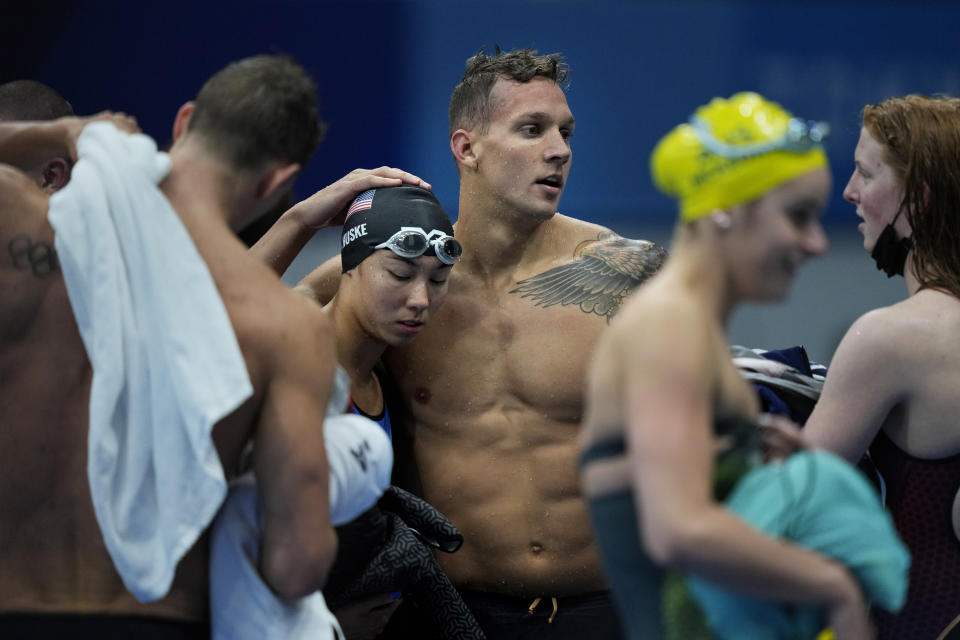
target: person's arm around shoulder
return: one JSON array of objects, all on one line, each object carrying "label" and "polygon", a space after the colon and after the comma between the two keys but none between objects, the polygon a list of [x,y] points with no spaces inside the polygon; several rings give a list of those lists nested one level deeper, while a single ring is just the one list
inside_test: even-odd
[{"label": "person's arm around shoulder", "polygon": [[261,550],[261,571],[266,581],[277,593],[286,598],[302,597],[322,587],[336,552],[336,536],[330,521],[329,476],[323,433],[323,421],[331,391],[336,355],[331,328],[320,310],[298,296],[286,292],[293,300],[283,328],[267,347],[272,352],[268,357],[270,376],[253,447],[253,463],[263,506],[264,526]]},{"label": "person's arm around shoulder", "polygon": [[905,377],[912,374],[902,366],[902,350],[910,346],[905,342],[911,338],[903,329],[899,309],[895,306],[874,310],[860,317],[845,334],[831,361],[821,395],[803,430],[806,439],[813,446],[829,450],[854,463],[858,461],[878,432],[890,410],[903,398]]},{"label": "person's arm around shoulder", "polygon": [[281,276],[310,239],[319,229],[342,224],[348,207],[353,199],[366,190],[400,185],[405,183],[430,189],[429,184],[413,174],[394,168],[384,166],[373,170],[355,169],[342,178],[315,193],[287,210],[249,251]]},{"label": "person's arm around shoulder", "polygon": [[712,497],[712,474],[715,449],[712,426],[716,352],[710,329],[693,305],[668,303],[647,316],[641,331],[632,331],[625,359],[629,363],[625,383],[627,391],[627,441],[644,547],[655,563],[702,577],[723,587],[765,599],[826,607],[838,638],[869,638],[869,624],[861,591],[845,567],[819,554],[769,537],[751,528]]},{"label": "person's arm around shoulder", "polygon": [[322,305],[326,305],[335,295],[339,287],[342,265],[340,255],[336,254],[323,263],[308,274],[294,287],[294,291]]}]

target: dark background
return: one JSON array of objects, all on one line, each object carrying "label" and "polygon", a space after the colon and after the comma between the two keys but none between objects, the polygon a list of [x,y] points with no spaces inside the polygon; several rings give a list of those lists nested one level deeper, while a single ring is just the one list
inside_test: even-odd
[{"label": "dark background", "polygon": [[[829,121],[833,130],[827,145],[837,183],[825,220],[840,261],[847,254],[864,272],[851,272],[845,262],[833,263],[817,284],[797,284],[814,298],[791,301],[786,320],[803,314],[796,304],[833,309],[836,326],[819,327],[817,322],[787,327],[789,342],[807,340],[803,331],[818,330],[820,358],[827,361],[840,328],[880,299],[869,292],[887,286],[858,247],[852,208],[840,195],[850,171],[862,105],[909,92],[960,94],[960,5],[954,2],[684,1],[547,0],[520,2],[451,0],[322,2],[264,1],[134,3],[50,0],[29,3],[0,0],[0,82],[29,76],[58,88],[82,115],[109,108],[130,112],[161,145],[168,141],[175,109],[194,96],[206,78],[232,60],[262,52],[283,52],[296,56],[317,79],[328,136],[296,184],[296,196],[303,197],[356,167],[399,166],[428,179],[452,216],[456,216],[457,179],[447,140],[447,108],[450,92],[461,76],[465,59],[482,47],[533,47],[543,52],[564,51],[572,69],[568,100],[577,120],[573,168],[561,206],[563,213],[609,226],[624,234],[668,241],[675,206],[653,189],[648,170],[649,153],[658,138],[713,96],[755,89],[803,117]],[[763,333],[768,319],[749,329],[747,338],[783,340]],[[839,276],[839,306],[824,298]],[[879,296],[903,296],[900,289],[883,289]]]},{"label": "dark background", "polygon": [[[329,135],[297,184],[300,197],[355,168],[391,164],[408,169],[431,181],[444,204],[455,213],[457,196],[456,175],[447,145],[446,110],[450,92],[461,76],[465,59],[480,47],[529,47],[566,53],[572,70],[568,98],[577,120],[573,171],[561,208],[566,213],[616,227],[673,221],[673,205],[654,191],[648,176],[648,155],[656,140],[711,97],[752,88],[780,102],[802,117],[826,120],[834,127],[828,146],[838,185],[846,181],[858,130],[858,116],[863,104],[906,92],[960,94],[960,10],[954,2],[696,2],[538,1],[520,2],[426,1],[394,2],[192,2],[136,3],[49,0],[6,4],[2,12],[0,81],[30,76],[60,89],[81,115],[109,108],[135,114],[144,130],[162,144],[168,140],[175,109],[195,94],[206,78],[230,61],[261,52],[285,52],[296,56],[317,79]],[[837,188],[827,222],[853,222]]]}]

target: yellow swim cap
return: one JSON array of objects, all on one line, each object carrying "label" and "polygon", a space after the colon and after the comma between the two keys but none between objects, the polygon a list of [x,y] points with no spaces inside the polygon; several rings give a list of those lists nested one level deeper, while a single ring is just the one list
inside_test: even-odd
[{"label": "yellow swim cap", "polygon": [[697,110],[688,123],[679,125],[658,142],[651,156],[651,174],[658,189],[678,200],[681,220],[692,221],[718,210],[753,201],[767,192],[799,176],[827,165],[827,159],[820,143],[830,128],[825,123],[809,124],[794,117],[778,104],[767,100],[757,93],[742,92],[725,99],[717,97]]}]

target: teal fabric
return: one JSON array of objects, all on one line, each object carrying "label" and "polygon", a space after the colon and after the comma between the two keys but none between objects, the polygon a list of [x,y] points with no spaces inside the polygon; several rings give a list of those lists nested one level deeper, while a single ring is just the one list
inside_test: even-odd
[{"label": "teal fabric", "polygon": [[[852,466],[826,451],[799,452],[784,462],[757,467],[742,478],[726,501],[727,506],[753,527],[774,537],[782,538],[834,558],[848,567],[858,580],[868,599],[876,605],[894,611],[904,606],[910,556],[897,536],[892,521],[870,485]],[[702,609],[712,630],[720,639],[767,638],[774,640],[809,640],[825,627],[822,611],[814,607],[796,607],[748,598],[695,578],[688,578],[687,583],[691,593]]]},{"label": "teal fabric", "polygon": [[[704,619],[695,602],[691,598],[679,573],[665,571],[653,563],[643,550],[638,515],[632,490],[624,489],[609,495],[588,499],[588,506],[596,541],[626,637],[632,640],[712,640]],[[718,454],[714,467],[713,480],[714,494],[719,501],[727,496],[741,478],[758,463],[757,429],[754,422],[738,416],[731,416],[714,423],[714,434],[728,439],[728,447]],[[581,455],[580,464],[583,468],[595,460],[615,458],[625,455],[625,444],[621,435],[616,438],[594,444]]]}]

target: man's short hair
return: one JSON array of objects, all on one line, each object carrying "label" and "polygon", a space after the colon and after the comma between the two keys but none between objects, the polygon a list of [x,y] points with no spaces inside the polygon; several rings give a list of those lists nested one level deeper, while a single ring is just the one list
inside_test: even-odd
[{"label": "man's short hair", "polygon": [[286,55],[259,55],[232,63],[217,73],[204,84],[195,101],[195,106],[188,123],[187,131],[201,135],[234,169],[245,170],[259,169],[268,161],[284,161],[304,165],[312,155],[324,132],[324,126],[319,117],[316,85],[297,61]]},{"label": "man's short hair", "polygon": [[494,55],[488,55],[482,50],[467,60],[465,73],[461,81],[453,90],[449,110],[449,135],[460,128],[477,129],[484,133],[489,125],[492,109],[490,97],[493,86],[499,78],[525,83],[537,77],[547,78],[562,86],[566,83],[569,71],[561,53],[538,55],[534,49],[520,49],[504,52],[495,47]]},{"label": "man's short hair", "polygon": [[26,120],[41,121],[53,120],[62,117],[74,115],[72,107],[68,101],[56,90],[38,81],[23,79],[0,84],[0,121],[22,121]]}]

